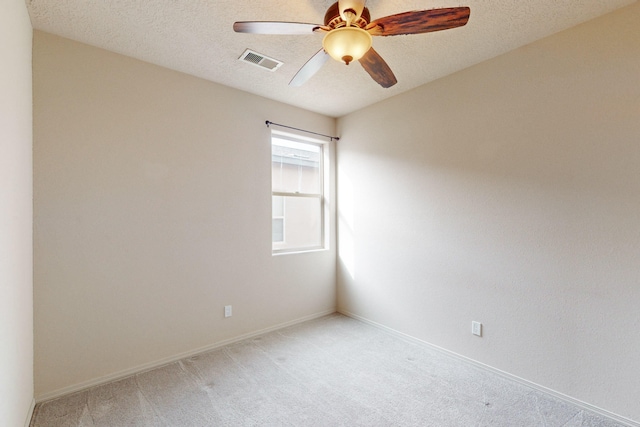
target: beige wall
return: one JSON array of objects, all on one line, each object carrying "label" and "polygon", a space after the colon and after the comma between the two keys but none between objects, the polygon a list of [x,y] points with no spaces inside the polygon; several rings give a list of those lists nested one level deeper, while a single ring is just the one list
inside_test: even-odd
[{"label": "beige wall", "polygon": [[[339,308],[618,414],[640,421],[640,363],[640,267],[640,3],[623,9],[339,119],[338,171],[339,215]],[[483,339],[470,334],[472,319],[484,323]]]},{"label": "beige wall", "polygon": [[[239,336],[335,309],[335,245],[332,237],[328,251],[273,257],[271,249],[271,144],[265,119],[333,135],[336,120],[44,33],[34,33],[34,209],[35,371],[36,397],[45,397]],[[223,305],[233,304],[233,318],[223,318]]]},{"label": "beige wall", "polygon": [[9,427],[24,426],[33,398],[33,336],[32,215],[32,100],[31,76],[32,30],[24,0],[9,0],[0,3],[0,320],[0,425]]}]

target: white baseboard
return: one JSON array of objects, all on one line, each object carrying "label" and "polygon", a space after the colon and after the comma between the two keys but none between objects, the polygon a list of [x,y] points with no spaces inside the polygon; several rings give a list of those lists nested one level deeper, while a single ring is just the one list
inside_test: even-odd
[{"label": "white baseboard", "polygon": [[25,427],[30,427],[31,421],[33,416],[34,408],[35,410],[36,400],[34,399],[32,399],[28,412],[24,426]]},{"label": "white baseboard", "polygon": [[187,358],[247,339],[274,331],[297,324],[335,313],[335,310],[329,310],[307,316],[242,335],[206,346],[195,349],[172,356],[137,366],[100,377],[79,383],[36,396],[35,403],[39,403],[54,399],[99,385],[118,380],[147,371]]},{"label": "white baseboard", "polygon": [[345,310],[339,309],[336,312],[370,325],[407,341],[428,347],[452,357],[503,377],[557,398],[579,407],[584,410],[594,413],[611,420],[629,427],[640,427],[640,423],[587,403],[527,380],[456,353],[403,333]]}]

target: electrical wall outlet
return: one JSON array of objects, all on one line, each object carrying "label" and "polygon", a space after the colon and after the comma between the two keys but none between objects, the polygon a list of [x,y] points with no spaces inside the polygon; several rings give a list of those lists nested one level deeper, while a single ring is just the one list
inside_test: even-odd
[{"label": "electrical wall outlet", "polygon": [[482,325],[481,323],[476,321],[472,321],[472,334],[473,334],[480,337],[482,336]]},{"label": "electrical wall outlet", "polygon": [[232,306],[230,305],[226,305],[224,308],[224,314],[225,318],[233,316],[232,315]]}]

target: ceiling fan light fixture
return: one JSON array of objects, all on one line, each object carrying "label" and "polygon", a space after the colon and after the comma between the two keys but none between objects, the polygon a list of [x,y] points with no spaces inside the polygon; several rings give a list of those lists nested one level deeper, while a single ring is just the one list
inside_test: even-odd
[{"label": "ceiling fan light fixture", "polygon": [[323,48],[331,57],[340,62],[344,62],[347,65],[354,60],[358,60],[364,56],[371,47],[372,43],[372,36],[366,31],[357,27],[341,27],[330,31],[325,36],[323,40]]},{"label": "ceiling fan light fixture", "polygon": [[355,15],[355,19],[360,18],[364,10],[365,0],[339,0],[339,11],[341,16],[343,20],[348,21],[348,17],[346,13],[348,10]]}]

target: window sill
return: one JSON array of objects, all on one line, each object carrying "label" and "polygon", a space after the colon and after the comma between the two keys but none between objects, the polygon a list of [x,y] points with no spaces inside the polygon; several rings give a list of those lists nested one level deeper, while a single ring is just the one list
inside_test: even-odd
[{"label": "window sill", "polygon": [[273,251],[272,256],[290,255],[297,254],[320,252],[328,251],[330,249],[323,247],[319,247],[321,248],[312,248],[298,249]]}]

